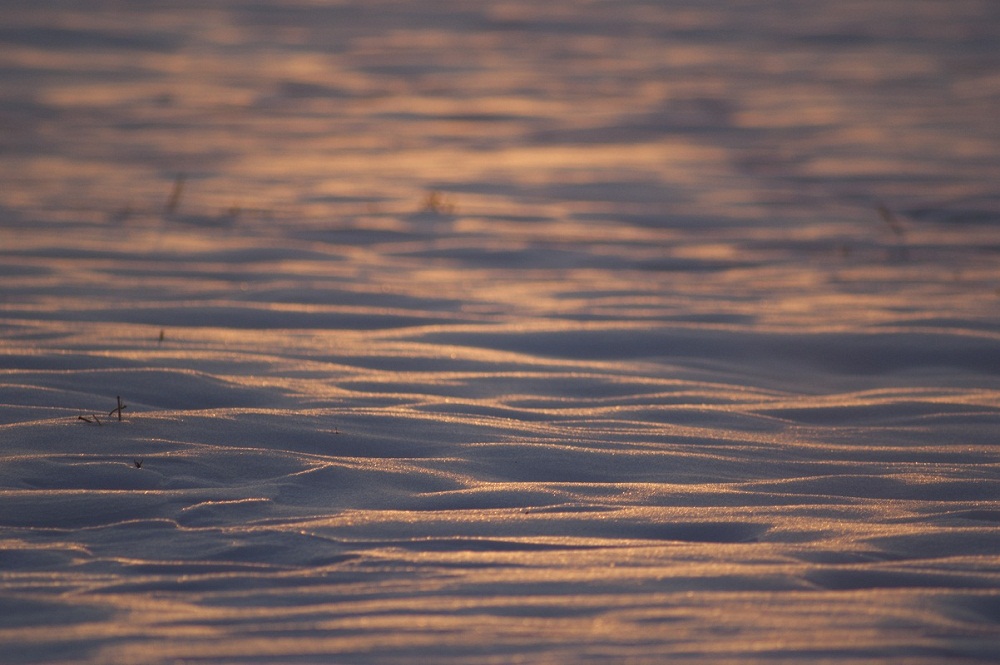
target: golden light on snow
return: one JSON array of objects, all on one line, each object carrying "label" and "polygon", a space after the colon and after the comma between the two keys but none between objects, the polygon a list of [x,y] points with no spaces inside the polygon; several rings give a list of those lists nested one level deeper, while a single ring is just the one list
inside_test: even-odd
[{"label": "golden light on snow", "polygon": [[778,3],[521,2],[227,2],[205,7],[96,1],[85,8],[25,3],[0,9],[0,504],[0,642],[18,662],[114,663],[239,662],[724,662],[820,660],[992,662],[998,649],[998,278],[997,12],[978,2]]}]

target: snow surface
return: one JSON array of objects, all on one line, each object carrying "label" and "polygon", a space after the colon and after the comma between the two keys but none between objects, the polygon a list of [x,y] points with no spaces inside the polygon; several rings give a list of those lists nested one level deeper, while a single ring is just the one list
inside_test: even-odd
[{"label": "snow surface", "polygon": [[1000,4],[986,0],[419,1],[1,1],[0,20],[0,661],[7,663],[505,663],[994,662],[1000,655],[1000,87]]}]

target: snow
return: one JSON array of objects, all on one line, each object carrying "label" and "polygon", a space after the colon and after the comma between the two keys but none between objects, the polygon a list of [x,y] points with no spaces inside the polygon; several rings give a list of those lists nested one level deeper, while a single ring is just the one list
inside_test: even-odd
[{"label": "snow", "polygon": [[75,2],[0,3],[0,486],[0,661],[14,663],[509,663],[994,662],[1000,652],[1000,252],[999,6],[974,0],[570,2],[345,1]]}]

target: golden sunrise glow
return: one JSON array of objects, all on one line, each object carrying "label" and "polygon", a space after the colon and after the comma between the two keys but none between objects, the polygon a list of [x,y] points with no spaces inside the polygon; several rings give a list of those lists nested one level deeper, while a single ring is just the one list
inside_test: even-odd
[{"label": "golden sunrise glow", "polygon": [[147,665],[258,663],[606,663],[934,662],[993,663],[999,650],[1000,522],[997,427],[1000,416],[1000,156],[997,12],[987,1],[760,2],[265,0],[180,4],[96,1],[4,3],[0,10],[0,638],[2,662]]}]

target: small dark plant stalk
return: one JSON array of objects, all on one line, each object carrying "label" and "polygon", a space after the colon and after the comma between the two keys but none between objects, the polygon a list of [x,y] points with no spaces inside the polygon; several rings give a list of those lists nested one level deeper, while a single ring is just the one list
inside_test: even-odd
[{"label": "small dark plant stalk", "polygon": [[182,174],[178,174],[175,179],[173,185],[170,195],[165,205],[165,212],[172,215],[177,209],[182,196],[185,180],[185,176]]},{"label": "small dark plant stalk", "polygon": [[883,221],[893,233],[896,239],[898,256],[903,260],[907,260],[909,255],[906,242],[906,230],[900,218],[887,206],[883,203],[877,204],[877,212]]},{"label": "small dark plant stalk", "polygon": [[108,415],[109,417],[117,413],[117,418],[120,423],[123,420],[122,415],[122,411],[128,406],[121,402],[121,397],[117,395],[117,407],[111,410]]}]

